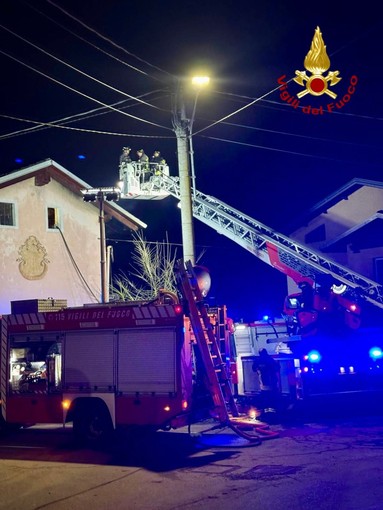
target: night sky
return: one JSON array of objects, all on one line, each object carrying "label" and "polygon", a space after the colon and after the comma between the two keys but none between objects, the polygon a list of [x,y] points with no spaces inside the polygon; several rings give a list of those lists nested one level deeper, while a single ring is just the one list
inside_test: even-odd
[{"label": "night sky", "polygon": [[[306,210],[354,177],[381,180],[382,106],[382,19],[377,2],[362,2],[356,7],[349,2],[205,1],[162,2],[134,1],[2,0],[0,8],[1,44],[0,175],[51,158],[93,186],[113,186],[118,178],[118,162],[122,146],[129,145],[135,150],[142,147],[150,155],[159,148],[169,164],[172,175],[177,175],[176,138],[172,129],[171,98],[177,82],[187,83],[189,75],[202,73],[211,76],[210,88],[199,95],[193,129],[193,140],[197,188],[285,234]],[[211,303],[226,304],[234,319],[254,320],[266,313],[280,315],[285,291],[285,277],[234,243],[195,221],[196,255],[202,255],[200,263],[210,268],[212,278]],[[321,31],[330,61],[329,71],[339,71],[340,82],[329,87],[338,97],[305,95],[295,105],[290,103],[304,87],[292,81],[296,70],[302,71],[317,25]],[[162,201],[119,201],[121,205],[149,225],[144,234],[149,241],[181,242],[180,215],[174,199],[170,197]],[[110,233],[115,252],[114,273],[127,266],[132,235],[117,229]],[[187,113],[191,115],[194,95],[186,93]],[[281,98],[280,81],[287,82],[286,93]]]}]

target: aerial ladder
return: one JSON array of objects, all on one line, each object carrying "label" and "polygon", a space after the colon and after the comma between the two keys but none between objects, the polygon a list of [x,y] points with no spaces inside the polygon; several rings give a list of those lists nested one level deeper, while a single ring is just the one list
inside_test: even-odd
[{"label": "aerial ladder", "polygon": [[[383,309],[383,286],[343,266],[315,251],[284,235],[279,233],[247,215],[233,208],[216,198],[192,188],[192,208],[194,217],[223,235],[235,242],[266,263],[277,269],[293,279],[297,284],[305,280],[311,284],[320,283],[324,276],[332,278],[337,286],[343,286],[356,297],[360,297],[378,307]],[[125,170],[120,170],[122,198],[147,199],[163,199],[170,195],[180,200],[180,187],[178,178],[169,175],[169,169],[167,165],[160,165],[148,182],[143,183],[140,174],[140,170],[136,164],[127,164]]]}]

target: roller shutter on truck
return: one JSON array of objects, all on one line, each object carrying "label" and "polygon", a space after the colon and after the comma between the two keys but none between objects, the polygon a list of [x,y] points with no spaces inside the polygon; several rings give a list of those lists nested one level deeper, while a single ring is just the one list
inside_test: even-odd
[{"label": "roller shutter on truck", "polygon": [[177,347],[176,330],[172,328],[146,328],[127,331],[119,331],[117,364],[118,368],[117,375],[117,391],[123,393],[160,393],[164,394],[176,392],[176,351]]},{"label": "roller shutter on truck", "polygon": [[64,389],[73,389],[99,391],[113,391],[115,378],[114,373],[113,359],[115,340],[115,335],[113,330],[91,331],[70,332],[66,333],[65,345],[64,384]]}]

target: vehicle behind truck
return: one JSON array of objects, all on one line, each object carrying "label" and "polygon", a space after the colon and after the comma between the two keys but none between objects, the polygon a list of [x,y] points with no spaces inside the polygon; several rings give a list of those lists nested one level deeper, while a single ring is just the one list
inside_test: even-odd
[{"label": "vehicle behind truck", "polygon": [[[260,394],[262,390],[262,382],[253,369],[258,359],[262,349],[279,364],[278,384],[280,395],[287,402],[308,401],[317,397],[363,393],[375,394],[383,392],[383,328],[381,324],[360,323],[358,315],[358,327],[351,327],[339,322],[338,312],[332,317],[326,312],[325,320],[321,321],[321,312],[317,310],[304,310],[303,328],[292,327],[293,314],[272,320],[268,319],[246,323],[238,323],[234,325],[234,339],[237,379],[236,394],[239,399],[250,399]],[[288,296],[288,301],[296,306],[298,295]],[[340,314],[344,316],[345,310],[341,309]],[[356,324],[352,317],[351,324]],[[303,309],[297,307],[298,313]]]}]

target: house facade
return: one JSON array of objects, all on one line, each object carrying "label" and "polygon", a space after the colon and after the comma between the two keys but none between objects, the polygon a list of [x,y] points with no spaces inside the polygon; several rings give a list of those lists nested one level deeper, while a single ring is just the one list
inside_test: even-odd
[{"label": "house facade", "polygon": [[[362,179],[353,179],[312,208],[307,214],[304,225],[294,229],[289,235],[293,239],[320,252],[351,270],[356,272],[376,282],[383,283],[383,183]],[[289,281],[289,291],[295,291],[295,287]]]},{"label": "house facade", "polygon": [[[82,190],[91,186],[52,160],[47,160],[4,176],[0,178],[0,313],[11,313],[11,301],[52,298],[67,301],[67,306],[80,306],[86,303],[101,302],[101,280],[100,259],[102,250],[100,240],[100,209],[98,203],[84,202]],[[130,229],[135,230],[146,227],[145,224],[113,202],[105,202],[104,207],[105,219],[114,218]]]}]

